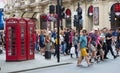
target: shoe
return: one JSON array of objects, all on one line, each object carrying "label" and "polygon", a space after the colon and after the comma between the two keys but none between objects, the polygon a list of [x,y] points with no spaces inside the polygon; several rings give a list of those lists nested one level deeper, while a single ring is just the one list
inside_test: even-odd
[{"label": "shoe", "polygon": [[104,59],[101,59],[101,61],[104,61]]},{"label": "shoe", "polygon": [[81,67],[83,66],[78,64],[77,67]]},{"label": "shoe", "polygon": [[89,59],[89,62],[91,62],[91,59]]},{"label": "shoe", "polygon": [[103,58],[106,59],[110,59],[107,57]]},{"label": "shoe", "polygon": [[89,66],[88,67],[92,66],[94,64],[91,63],[87,65]]},{"label": "shoe", "polygon": [[118,58],[116,57],[118,56],[114,56],[114,59]]},{"label": "shoe", "polygon": [[93,59],[97,62],[98,62],[98,58]]},{"label": "shoe", "polygon": [[95,62],[91,62],[89,63],[93,63]]}]

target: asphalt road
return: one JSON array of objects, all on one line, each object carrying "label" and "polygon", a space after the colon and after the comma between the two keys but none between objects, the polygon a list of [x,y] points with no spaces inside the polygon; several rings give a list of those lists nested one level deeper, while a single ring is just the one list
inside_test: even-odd
[{"label": "asphalt road", "polygon": [[103,62],[97,63],[99,64],[96,63],[91,66],[92,67],[87,67],[86,61],[85,63],[83,60],[82,65],[85,67],[78,67],[76,66],[76,62],[75,62],[72,64],[65,65],[53,67],[46,68],[42,69],[38,69],[24,72],[19,72],[22,73],[120,73],[120,57],[119,57],[116,59],[115,60],[111,57],[110,59],[106,60]]}]

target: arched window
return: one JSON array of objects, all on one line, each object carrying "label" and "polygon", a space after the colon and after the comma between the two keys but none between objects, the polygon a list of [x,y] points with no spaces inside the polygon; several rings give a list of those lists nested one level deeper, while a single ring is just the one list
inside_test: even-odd
[{"label": "arched window", "polygon": [[71,10],[70,9],[66,9],[66,13],[65,11],[66,15],[66,26],[67,28],[71,28]]},{"label": "arched window", "polygon": [[92,5],[88,8],[88,16],[93,16],[93,9],[94,9]]}]

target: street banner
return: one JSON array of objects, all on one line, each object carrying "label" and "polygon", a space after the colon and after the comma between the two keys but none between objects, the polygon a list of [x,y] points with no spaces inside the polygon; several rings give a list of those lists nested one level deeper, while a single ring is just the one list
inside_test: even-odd
[{"label": "street banner", "polygon": [[93,17],[93,21],[94,25],[99,25],[99,7],[94,7]]}]

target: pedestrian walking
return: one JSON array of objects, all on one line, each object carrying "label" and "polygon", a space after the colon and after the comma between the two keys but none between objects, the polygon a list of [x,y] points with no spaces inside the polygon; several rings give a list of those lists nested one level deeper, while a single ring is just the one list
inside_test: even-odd
[{"label": "pedestrian walking", "polygon": [[106,41],[107,49],[105,53],[105,57],[103,58],[107,59],[107,55],[109,51],[109,49],[111,53],[115,60],[116,56],[113,51],[112,46],[112,29],[110,29],[106,35]]},{"label": "pedestrian walking", "polygon": [[80,39],[78,45],[78,46],[80,49],[81,53],[79,58],[78,59],[77,66],[81,66],[81,63],[84,58],[84,56],[86,61],[88,65],[89,66],[93,65],[89,62],[88,55],[88,54],[86,50],[87,46],[87,40],[86,33],[87,31],[86,30],[82,30],[82,36],[81,34]]},{"label": "pedestrian walking", "polygon": [[76,58],[78,58],[78,44],[77,46],[78,42],[78,33],[75,33],[74,37],[73,35],[73,42],[75,49]]},{"label": "pedestrian walking", "polygon": [[90,61],[91,63],[97,60],[96,55],[97,51],[96,50],[97,46],[97,42],[98,34],[97,36],[98,32],[98,29],[96,28],[94,28],[94,31],[90,32],[88,36],[91,38],[89,38],[90,40],[88,42],[88,47],[90,51],[91,55],[90,53],[91,56]]},{"label": "pedestrian walking", "polygon": [[90,35],[94,33],[90,32],[87,36],[87,42],[88,40],[87,45],[88,51],[90,59],[90,62],[93,63],[94,61],[93,60],[95,59],[96,55],[96,49],[94,45],[92,43],[92,37]]},{"label": "pedestrian walking", "polygon": [[41,32],[39,38],[40,51],[41,54],[43,55],[45,51],[45,35],[42,33],[44,33],[41,29]]},{"label": "pedestrian walking", "polygon": [[99,30],[98,35],[98,37],[96,42],[97,48],[97,60],[96,58],[97,62],[99,61],[103,61],[104,59],[104,53],[102,47],[103,44],[102,39],[100,36],[101,32]]},{"label": "pedestrian walking", "polygon": [[100,35],[102,42],[102,48],[104,52],[104,59],[107,59],[107,57],[105,57],[105,53],[107,52],[107,46],[106,41],[106,37],[105,37],[107,33],[108,30],[105,26],[102,30],[101,34]]},{"label": "pedestrian walking", "polygon": [[65,34],[64,38],[66,45],[66,46],[65,52],[68,56],[70,52],[70,38],[69,40],[70,36],[70,32],[68,28],[67,30],[65,30],[64,34]]}]

